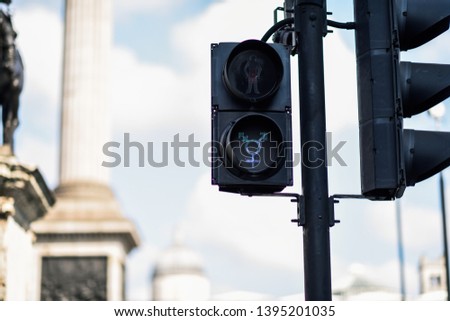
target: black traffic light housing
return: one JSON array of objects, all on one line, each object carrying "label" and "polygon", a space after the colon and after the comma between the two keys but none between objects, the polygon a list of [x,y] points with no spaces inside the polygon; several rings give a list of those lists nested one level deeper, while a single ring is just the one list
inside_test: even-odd
[{"label": "black traffic light housing", "polygon": [[218,185],[220,190],[244,194],[257,194],[278,192],[293,184],[292,173],[291,95],[290,86],[290,59],[288,49],[281,44],[269,44],[256,40],[248,40],[240,43],[220,43],[211,45],[212,133],[212,184]]},{"label": "black traffic light housing", "polygon": [[450,165],[450,132],[429,132],[403,129],[403,118],[412,116],[427,110],[450,96],[450,65],[440,64],[400,62],[400,51],[419,47],[449,29],[450,19],[450,0],[354,0],[358,83],[358,95],[360,138],[361,180],[362,193],[369,199],[378,200],[387,200],[401,197],[406,187],[428,178]]},{"label": "black traffic light housing", "polygon": [[360,146],[362,194],[371,199],[389,199],[402,194],[405,188],[405,175],[402,164],[403,155],[400,151],[402,131],[401,102],[397,85],[397,76],[398,54],[392,44],[392,35],[393,21],[390,15],[391,9],[391,0],[355,0],[356,44],[357,66]]}]

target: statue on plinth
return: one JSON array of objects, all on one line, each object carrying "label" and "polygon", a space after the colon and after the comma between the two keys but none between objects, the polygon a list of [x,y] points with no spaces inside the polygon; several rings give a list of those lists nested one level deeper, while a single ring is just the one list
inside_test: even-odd
[{"label": "statue on plinth", "polygon": [[[2,108],[3,136],[3,146],[9,146],[12,155],[14,147],[13,138],[15,130],[19,123],[18,119],[19,97],[23,87],[24,78],[23,73],[23,65],[21,57],[15,45],[15,39],[17,35],[13,27],[9,10],[0,9],[0,104]],[[12,0],[0,0],[0,4],[3,3],[9,5]]]}]

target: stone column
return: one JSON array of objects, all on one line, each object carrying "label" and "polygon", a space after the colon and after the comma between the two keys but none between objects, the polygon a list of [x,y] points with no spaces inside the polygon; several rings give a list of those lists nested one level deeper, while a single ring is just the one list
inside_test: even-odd
[{"label": "stone column", "polygon": [[102,147],[110,138],[109,84],[110,78],[110,58],[112,35],[112,0],[67,0],[65,12],[65,32],[62,101],[60,173],[60,186],[89,181],[87,182],[108,185],[108,171],[102,165]]},{"label": "stone column", "polygon": [[107,169],[101,166],[103,160],[102,146],[110,140],[110,115],[109,92],[112,19],[112,0],[66,0],[61,132],[60,181],[55,191],[57,203],[45,218],[33,224],[37,239],[35,247],[38,251],[38,265],[40,280],[36,294],[36,299],[47,300],[123,300],[126,256],[140,241],[133,223],[124,217],[109,185]]}]

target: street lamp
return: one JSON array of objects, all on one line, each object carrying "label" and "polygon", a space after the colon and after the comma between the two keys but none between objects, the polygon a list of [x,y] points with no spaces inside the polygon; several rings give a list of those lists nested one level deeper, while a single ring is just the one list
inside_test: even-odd
[{"label": "street lamp", "polygon": [[440,129],[440,127],[442,119],[445,115],[445,105],[442,103],[439,104],[428,110],[429,115],[435,120],[435,124],[437,129]]}]

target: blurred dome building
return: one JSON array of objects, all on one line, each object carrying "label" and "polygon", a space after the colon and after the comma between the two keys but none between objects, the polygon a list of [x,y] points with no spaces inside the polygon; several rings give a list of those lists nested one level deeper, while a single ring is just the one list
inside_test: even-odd
[{"label": "blurred dome building", "polygon": [[200,256],[195,252],[189,248],[183,243],[179,233],[177,233],[174,238],[173,244],[163,252],[157,261],[152,278],[152,286],[153,300],[160,301],[197,300],[210,300],[210,282],[204,273],[203,262]]},{"label": "blurred dome building", "polygon": [[333,285],[333,300],[340,301],[397,301],[401,300],[401,295],[394,290],[374,282],[372,274],[365,266],[358,264],[354,264],[350,266],[350,273],[346,276],[336,281]]}]

